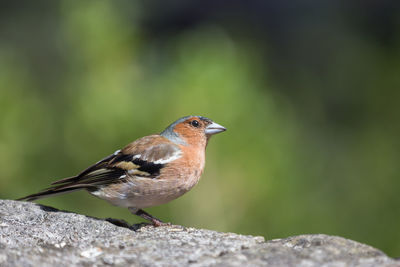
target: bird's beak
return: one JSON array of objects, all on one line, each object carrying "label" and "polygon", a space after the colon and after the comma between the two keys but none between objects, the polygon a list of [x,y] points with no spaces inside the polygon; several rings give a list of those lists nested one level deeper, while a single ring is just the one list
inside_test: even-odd
[{"label": "bird's beak", "polygon": [[214,122],[213,122],[205,128],[205,134],[208,135],[213,135],[221,132],[226,131],[226,128]]}]

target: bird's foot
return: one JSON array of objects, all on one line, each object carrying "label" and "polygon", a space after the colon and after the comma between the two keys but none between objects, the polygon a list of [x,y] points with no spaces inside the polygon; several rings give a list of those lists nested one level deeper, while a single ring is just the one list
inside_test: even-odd
[{"label": "bird's foot", "polygon": [[130,208],[131,212],[135,213],[134,214],[139,216],[149,221],[153,224],[154,227],[165,226],[172,225],[169,223],[165,223],[158,219],[154,217],[148,213],[141,209],[136,210],[132,208]]},{"label": "bird's foot", "polygon": [[172,224],[168,222],[169,223],[165,223],[160,220],[153,217],[153,219],[151,221],[154,227],[166,226],[170,226]]}]

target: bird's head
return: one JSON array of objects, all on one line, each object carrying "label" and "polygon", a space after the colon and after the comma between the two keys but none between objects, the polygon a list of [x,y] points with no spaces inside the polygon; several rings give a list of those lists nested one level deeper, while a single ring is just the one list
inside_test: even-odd
[{"label": "bird's head", "polygon": [[187,116],[179,119],[167,127],[161,134],[161,135],[178,144],[185,145],[202,145],[206,146],[209,139],[212,135],[225,131],[226,131],[226,128],[220,125],[205,117],[199,116]]}]

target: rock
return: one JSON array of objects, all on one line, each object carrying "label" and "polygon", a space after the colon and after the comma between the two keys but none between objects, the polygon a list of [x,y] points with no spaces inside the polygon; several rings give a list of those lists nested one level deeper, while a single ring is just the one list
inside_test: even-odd
[{"label": "rock", "polygon": [[369,246],[339,237],[323,235],[304,235],[268,241],[261,237],[247,236],[230,233],[223,233],[174,225],[155,228],[149,225],[135,225],[131,228],[120,226],[124,224],[115,220],[109,221],[58,210],[33,203],[7,200],[0,200],[0,266],[106,266],[232,266],[400,266],[400,262],[388,257],[382,252]]}]

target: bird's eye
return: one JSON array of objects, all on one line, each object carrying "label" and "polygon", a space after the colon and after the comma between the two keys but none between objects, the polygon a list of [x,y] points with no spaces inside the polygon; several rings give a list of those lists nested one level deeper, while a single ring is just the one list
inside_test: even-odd
[{"label": "bird's eye", "polygon": [[195,120],[191,121],[190,123],[193,127],[197,127],[196,128],[200,126],[200,125],[199,121]]}]

